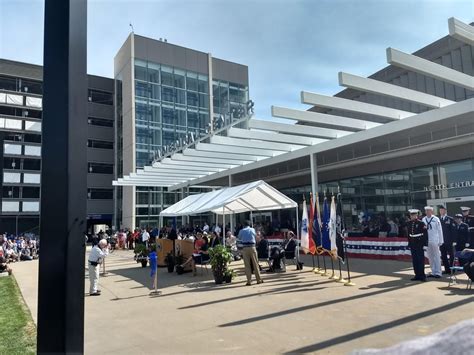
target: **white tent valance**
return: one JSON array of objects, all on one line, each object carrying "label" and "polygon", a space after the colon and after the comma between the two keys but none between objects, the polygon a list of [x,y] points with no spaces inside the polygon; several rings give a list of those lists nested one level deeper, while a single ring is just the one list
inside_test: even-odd
[{"label": "white tent valance", "polygon": [[293,208],[297,208],[297,203],[286,196],[265,182],[260,180],[252,183],[226,188],[206,193],[191,195],[162,211],[159,216],[178,216],[191,215],[208,212],[212,212],[220,215],[225,214],[226,215],[245,212]]}]

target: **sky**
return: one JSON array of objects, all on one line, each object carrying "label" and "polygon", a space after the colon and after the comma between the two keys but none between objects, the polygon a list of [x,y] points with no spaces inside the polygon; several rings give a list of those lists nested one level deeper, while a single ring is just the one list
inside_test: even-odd
[{"label": "sky", "polygon": [[[448,18],[453,16],[464,22],[472,22],[474,18],[473,0],[225,0],[88,0],[88,73],[113,78],[113,58],[130,32],[129,23],[133,24],[135,33],[152,38],[166,38],[171,43],[210,53],[215,57],[247,65],[249,69],[250,97],[255,103],[255,117],[271,119],[271,105],[302,109],[310,108],[300,103],[300,92],[304,90],[323,94],[332,95],[343,89],[338,84],[337,73],[343,71],[364,76],[370,75],[386,66],[385,48],[392,47],[411,53],[448,34]],[[0,0],[0,58],[42,64],[44,0]]]}]

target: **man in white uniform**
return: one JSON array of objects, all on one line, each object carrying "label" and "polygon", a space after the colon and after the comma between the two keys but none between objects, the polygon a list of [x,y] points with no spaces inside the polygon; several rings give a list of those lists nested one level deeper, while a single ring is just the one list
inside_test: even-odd
[{"label": "man in white uniform", "polygon": [[422,220],[426,227],[428,234],[428,239],[427,256],[429,260],[431,270],[431,274],[426,277],[441,278],[442,273],[441,266],[441,259],[440,246],[444,243],[442,227],[441,223],[438,217],[433,214],[433,207],[429,206],[426,206],[425,209],[426,216]]},{"label": "man in white uniform", "polygon": [[88,258],[89,264],[90,293],[90,296],[100,296],[100,290],[98,289],[99,277],[99,270],[104,258],[108,255],[108,245],[107,240],[103,239],[99,241],[99,243],[92,248]]},{"label": "man in white uniform", "polygon": [[142,232],[141,239],[142,239],[142,243],[146,245],[146,248],[148,248],[148,242],[150,238],[150,236],[146,228],[144,228]]}]

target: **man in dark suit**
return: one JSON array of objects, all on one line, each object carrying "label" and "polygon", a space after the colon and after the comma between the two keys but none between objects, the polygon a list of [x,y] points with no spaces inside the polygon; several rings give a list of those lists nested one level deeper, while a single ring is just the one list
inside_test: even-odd
[{"label": "man in dark suit", "polygon": [[257,242],[257,251],[258,259],[268,259],[269,255],[269,251],[268,248],[269,244],[268,242],[262,234],[261,232],[257,232],[256,240]]},{"label": "man in dark suit", "polygon": [[455,235],[455,231],[456,225],[453,218],[447,215],[447,208],[443,205],[438,205],[439,213],[439,217],[441,224],[443,232],[444,243],[440,246],[441,255],[442,263],[443,261],[444,270],[443,274],[450,274],[451,272],[450,268],[452,264],[454,259],[453,250],[453,244]]},{"label": "man in dark suit", "polygon": [[425,282],[426,280],[424,261],[424,249],[428,244],[428,237],[426,227],[424,223],[418,219],[419,210],[415,209],[410,209],[409,212],[410,216],[410,220],[407,225],[408,235],[408,243],[412,256],[412,261],[415,277],[412,278],[411,281],[418,281]]}]

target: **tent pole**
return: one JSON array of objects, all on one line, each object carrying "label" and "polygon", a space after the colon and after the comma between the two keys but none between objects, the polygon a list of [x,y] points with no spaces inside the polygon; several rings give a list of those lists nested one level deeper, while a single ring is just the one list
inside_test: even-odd
[{"label": "tent pole", "polygon": [[222,230],[223,236],[223,245],[225,248],[225,212],[224,214],[225,210],[223,206],[223,216],[222,220],[223,224]]},{"label": "tent pole", "polygon": [[250,222],[252,229],[253,227],[253,214],[251,210],[250,212]]},{"label": "tent pole", "polygon": [[300,241],[299,221],[299,215],[298,204],[296,207],[296,228],[297,242],[298,240],[296,251],[297,251],[296,254],[295,253],[297,263],[299,263]]}]

